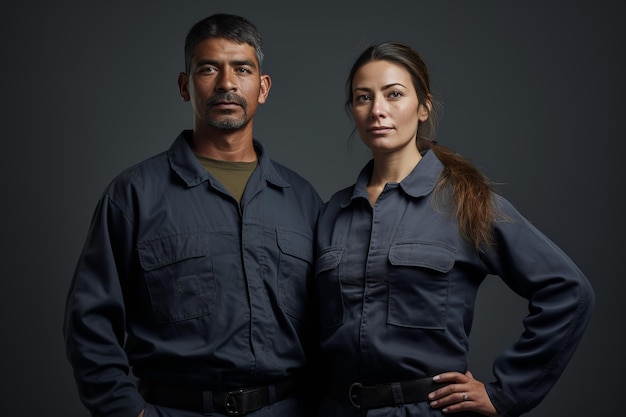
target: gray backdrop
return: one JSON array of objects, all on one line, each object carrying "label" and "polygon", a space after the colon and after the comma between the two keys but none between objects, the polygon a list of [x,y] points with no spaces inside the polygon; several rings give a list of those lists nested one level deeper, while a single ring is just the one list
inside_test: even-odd
[{"label": "gray backdrop", "polygon": [[[190,25],[214,11],[242,14],[257,24],[265,37],[266,71],[274,81],[269,100],[258,113],[255,136],[266,144],[274,158],[304,174],[326,199],[334,190],[352,183],[368,155],[358,138],[349,143],[352,126],[343,109],[345,76],[356,54],[372,41],[399,40],[413,44],[429,62],[435,92],[445,105],[437,139],[466,156],[501,185],[499,190],[576,261],[595,286],[598,305],[583,342],[567,370],[546,400],[530,415],[534,417],[614,415],[621,406],[624,388],[617,378],[626,371],[623,336],[625,270],[621,238],[624,232],[623,114],[625,110],[624,7],[620,1],[393,1],[315,2],[233,1],[57,2],[4,0],[1,13],[2,49],[2,164],[2,268],[1,272],[2,380],[0,411],[4,416],[88,416],[80,403],[64,350],[61,332],[65,296],[97,199],[111,178],[124,168],[167,148],[181,129],[191,127],[190,107],[177,96],[177,73],[183,69],[183,39]],[[478,377],[489,379],[491,358],[518,335],[526,306],[494,277],[482,286],[472,341],[472,368]]]}]

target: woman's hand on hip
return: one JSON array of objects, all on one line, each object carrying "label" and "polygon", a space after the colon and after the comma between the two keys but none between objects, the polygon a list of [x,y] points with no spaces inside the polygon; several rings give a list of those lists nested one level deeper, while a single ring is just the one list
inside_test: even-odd
[{"label": "woman's hand on hip", "polygon": [[437,375],[432,379],[436,382],[446,382],[450,384],[434,391],[429,394],[430,407],[440,409],[445,413],[454,413],[464,411],[473,411],[491,417],[501,417],[493,405],[487,393],[483,383],[475,379],[469,370],[464,374],[457,372],[448,372]]}]

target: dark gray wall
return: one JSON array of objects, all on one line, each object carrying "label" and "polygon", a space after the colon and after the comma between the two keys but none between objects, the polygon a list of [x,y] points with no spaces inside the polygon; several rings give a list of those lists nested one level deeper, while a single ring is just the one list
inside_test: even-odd
[{"label": "dark gray wall", "polygon": [[[182,43],[190,24],[213,12],[241,13],[257,24],[266,38],[266,71],[274,78],[269,102],[262,107],[256,122],[256,136],[266,144],[274,158],[299,171],[318,188],[323,197],[352,182],[368,155],[357,138],[348,146],[351,125],[343,110],[343,82],[353,58],[371,41],[398,40],[413,44],[429,61],[435,90],[445,106],[438,137],[440,142],[469,157],[493,179],[501,183],[500,191],[577,262],[595,286],[599,306],[573,362],[545,402],[529,415],[535,417],[610,415],[618,411],[623,389],[617,377],[626,371],[622,331],[625,317],[623,243],[624,230],[623,115],[625,110],[624,9],[620,1],[386,1],[322,2],[309,3],[266,1],[232,1],[58,2],[5,0],[0,19],[2,49],[1,106],[2,241],[1,311],[2,329],[2,415],[88,416],[79,402],[61,338],[64,299],[95,203],[109,180],[126,166],[166,149],[180,130],[190,127],[190,109],[177,95],[176,77],[183,66]],[[472,366],[478,377],[489,378],[491,358],[519,333],[525,306],[494,278],[482,287],[472,342]]]}]

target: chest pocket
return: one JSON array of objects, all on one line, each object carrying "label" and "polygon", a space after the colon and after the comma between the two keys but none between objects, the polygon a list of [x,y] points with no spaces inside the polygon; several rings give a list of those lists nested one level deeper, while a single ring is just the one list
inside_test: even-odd
[{"label": "chest pocket", "polygon": [[137,246],[140,263],[143,269],[154,313],[160,322],[173,322],[196,318],[210,314],[212,305],[216,302],[216,285],[212,265],[208,236],[204,234],[179,234],[141,243]]},{"label": "chest pocket", "polygon": [[332,248],[322,252],[317,260],[316,267],[316,281],[318,296],[321,303],[319,311],[320,317],[320,324],[324,330],[341,325],[344,319],[344,307],[339,267],[342,259],[343,249],[339,248]]},{"label": "chest pocket", "polygon": [[388,324],[406,327],[433,329],[444,329],[446,322],[448,303],[449,277],[448,273],[454,265],[456,250],[452,247],[433,242],[414,242],[395,244],[390,248],[389,257],[390,266],[389,285]]},{"label": "chest pocket", "polygon": [[312,272],[313,246],[313,242],[311,238],[303,234],[297,232],[281,229],[277,229],[277,243],[280,251],[279,255],[278,288],[279,303],[286,313],[292,317],[299,320],[304,319],[308,305],[308,283]]}]

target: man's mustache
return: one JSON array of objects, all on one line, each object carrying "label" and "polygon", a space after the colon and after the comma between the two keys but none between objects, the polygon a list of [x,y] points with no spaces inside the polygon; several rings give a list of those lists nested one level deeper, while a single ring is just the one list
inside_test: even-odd
[{"label": "man's mustache", "polygon": [[211,106],[219,103],[228,102],[233,102],[245,108],[247,107],[247,103],[245,99],[231,92],[221,93],[214,96],[207,100],[207,106]]}]

